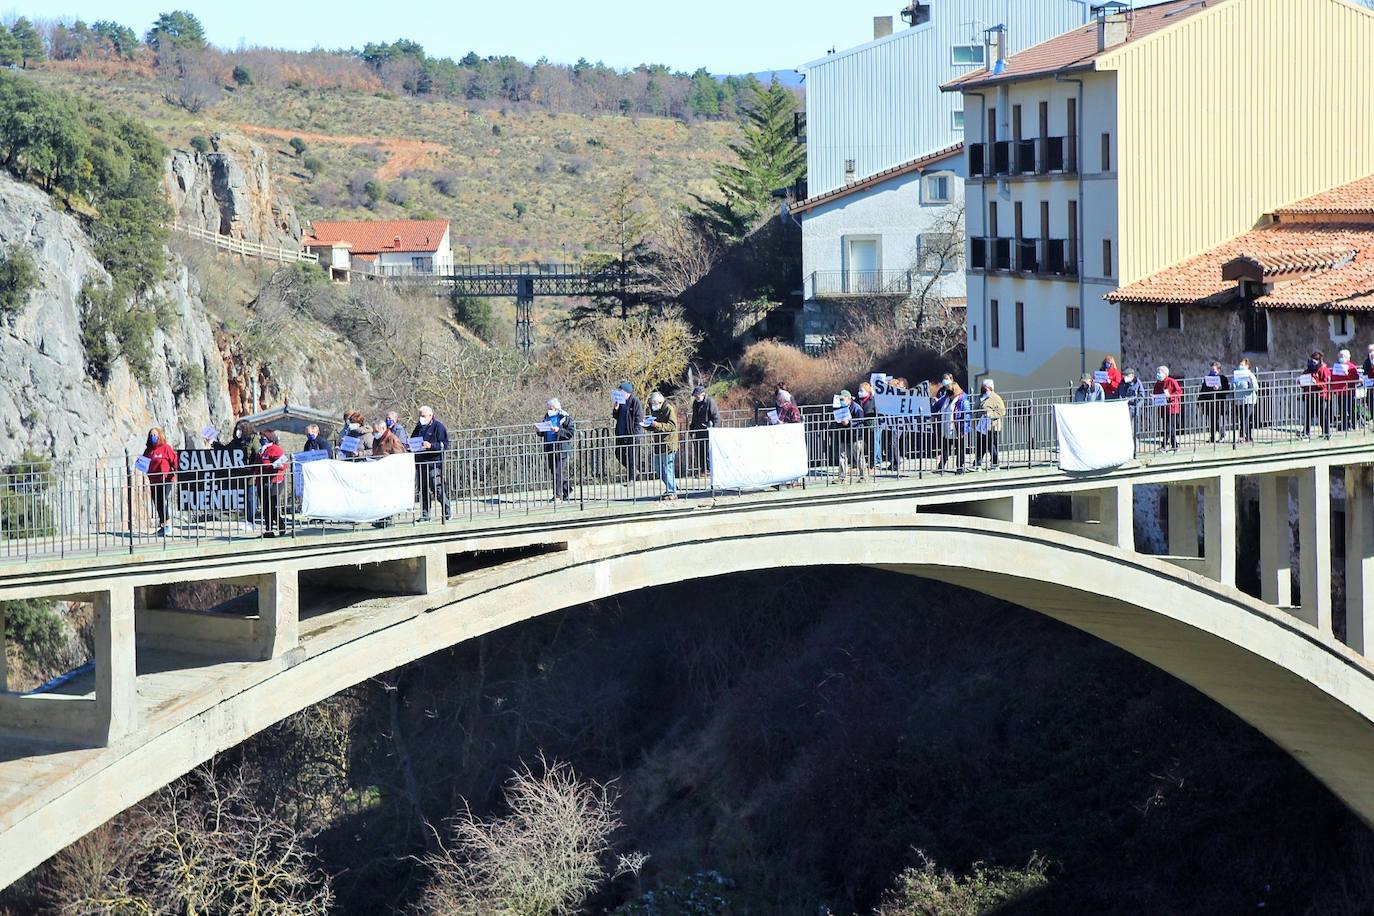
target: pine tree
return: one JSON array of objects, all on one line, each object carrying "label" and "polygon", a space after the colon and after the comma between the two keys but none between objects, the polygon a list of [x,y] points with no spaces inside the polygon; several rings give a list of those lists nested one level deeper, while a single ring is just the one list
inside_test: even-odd
[{"label": "pine tree", "polygon": [[627,320],[639,306],[652,303],[652,295],[645,289],[643,278],[653,256],[652,247],[649,240],[649,220],[644,211],[644,198],[631,180],[624,180],[614,190],[601,225],[599,241],[604,253],[588,259],[601,275],[612,281],[613,291],[593,298],[589,305],[573,307],[571,314],[574,322],[578,323],[597,316],[615,316]]},{"label": "pine tree", "polygon": [[755,85],[745,119],[742,139],[729,145],[739,163],[719,165],[715,170],[715,178],[720,195],[720,200],[708,200],[696,196],[699,208],[694,215],[699,223],[714,236],[723,240],[738,240],[749,234],[772,210],[774,190],[790,187],[805,175],[805,149],[795,136],[794,123],[796,97],[775,79],[766,89]]},{"label": "pine tree", "polygon": [[18,48],[18,56],[22,67],[26,69],[30,62],[37,62],[45,59],[45,50],[43,41],[37,30],[27,18],[19,17],[9,31]]}]

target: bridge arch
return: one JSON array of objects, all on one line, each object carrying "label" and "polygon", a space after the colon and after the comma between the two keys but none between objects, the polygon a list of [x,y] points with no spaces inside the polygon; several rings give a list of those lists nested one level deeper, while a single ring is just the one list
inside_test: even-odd
[{"label": "bridge arch", "polygon": [[107,748],[93,749],[87,765],[34,804],[0,834],[0,886],[9,883],[77,838],[206,760],[274,723],[349,686],[447,647],[534,617],[636,590],[714,576],[790,566],[866,565],[962,586],[1029,608],[1102,638],[1187,682],[1264,733],[1331,789],[1367,823],[1374,821],[1374,668],[1347,647],[1258,600],[1164,561],[1043,528],[958,516],[932,515],[856,502],[775,510],[755,509],[718,513],[675,513],[588,530],[569,541],[569,550],[518,561],[453,579],[448,588],[426,596],[400,600],[381,615],[332,628],[284,658],[249,667],[251,678],[219,687],[217,699],[186,719],[157,730],[143,729]]}]

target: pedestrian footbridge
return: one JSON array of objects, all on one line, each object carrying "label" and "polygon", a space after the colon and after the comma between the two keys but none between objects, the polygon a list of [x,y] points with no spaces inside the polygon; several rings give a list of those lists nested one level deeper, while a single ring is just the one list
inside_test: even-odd
[{"label": "pedestrian footbridge", "polygon": [[[893,478],[859,485],[792,488],[727,498],[703,493],[670,505],[627,499],[587,508],[326,534],[301,531],[289,539],[150,545],[124,553],[0,560],[0,599],[59,597],[94,603],[95,664],[52,689],[31,694],[0,693],[0,886],[10,883],[75,839],[226,748],[350,685],[462,641],[580,603],[673,582],[783,566],[866,565],[955,584],[1014,602],[1091,633],[1175,675],[1243,718],[1284,748],[1366,820],[1374,824],[1374,669],[1366,655],[1374,616],[1374,442],[1362,436],[1322,443],[1287,443],[1173,455],[1082,478],[1037,466],[987,475]],[[255,588],[256,601],[236,614],[168,608],[166,586],[189,581],[228,582]],[[1165,553],[1136,550],[1137,492],[1164,492]],[[1237,518],[1257,518],[1261,582],[1258,596],[1237,589]],[[1343,590],[1331,587],[1333,524],[1339,517],[1345,557]],[[1290,501],[1299,508],[1299,538],[1290,539]]]}]

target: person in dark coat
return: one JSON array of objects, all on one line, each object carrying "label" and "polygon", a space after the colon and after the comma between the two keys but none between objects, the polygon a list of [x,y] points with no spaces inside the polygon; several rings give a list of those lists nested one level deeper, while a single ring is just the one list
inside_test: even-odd
[{"label": "person in dark coat", "polygon": [[249,420],[239,420],[234,429],[234,435],[228,443],[211,442],[212,449],[238,452],[243,455],[241,467],[229,474],[244,495],[245,516],[241,526],[244,531],[251,532],[256,531],[260,473],[259,450],[259,438],[255,427]]},{"label": "person in dark coat", "polygon": [[868,470],[876,470],[876,452],[875,443],[877,428],[877,409],[874,389],[869,382],[862,382],[858,387],[858,396],[852,401],[861,417],[858,424],[859,430],[856,435],[864,450],[862,458]]},{"label": "person in dark coat", "polygon": [[617,459],[625,470],[627,477],[626,484],[643,476],[643,463],[642,445],[645,431],[642,425],[645,415],[643,404],[634,393],[633,383],[625,379],[618,387],[625,395],[624,403],[614,403],[611,416],[615,422],[615,450]]},{"label": "person in dark coat", "polygon": [[1223,436],[1227,424],[1227,411],[1231,398],[1231,381],[1221,370],[1220,361],[1212,361],[1206,374],[1203,378],[1198,400],[1209,423],[1209,442],[1216,442],[1220,431]]},{"label": "person in dark coat", "polygon": [[573,485],[567,474],[567,464],[572,452],[576,428],[572,417],[563,410],[559,399],[553,398],[546,401],[546,414],[536,431],[543,441],[543,448],[552,479],[553,493],[551,500],[569,500],[573,491]]},{"label": "person in dark coat", "polygon": [[440,503],[443,520],[448,521],[451,515],[444,479],[445,453],[449,448],[449,438],[446,426],[435,418],[432,407],[420,406],[417,422],[410,435],[410,439],[421,439],[420,448],[415,457],[417,487],[420,494],[423,521],[431,520],[431,505],[435,495]]},{"label": "person in dark coat", "polygon": [[305,430],[306,437],[302,452],[324,451],[329,458],[333,458],[333,448],[330,442],[321,434],[320,427],[316,424],[308,424]]},{"label": "person in dark coat", "polygon": [[1122,381],[1115,392],[1114,400],[1126,400],[1131,421],[1133,445],[1133,458],[1136,453],[1137,444],[1146,407],[1150,399],[1150,395],[1135,369],[1129,367],[1123,375]]},{"label": "person in dark coat", "polygon": [[720,424],[720,415],[716,404],[703,386],[697,385],[692,392],[691,412],[687,436],[686,465],[683,476],[703,475],[708,472],[708,449],[709,429]]}]

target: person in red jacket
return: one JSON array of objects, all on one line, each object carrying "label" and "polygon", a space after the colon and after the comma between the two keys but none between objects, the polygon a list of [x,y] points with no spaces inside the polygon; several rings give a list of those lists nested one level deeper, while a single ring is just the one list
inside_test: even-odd
[{"label": "person in red jacket", "polygon": [[1330,438],[1330,396],[1331,370],[1324,361],[1324,354],[1320,351],[1314,351],[1307,361],[1305,375],[1309,380],[1303,384],[1305,421],[1303,438],[1310,438],[1313,416],[1319,416],[1324,438]]},{"label": "person in red jacket", "polygon": [[1330,390],[1332,397],[1334,418],[1341,431],[1350,431],[1356,429],[1356,389],[1360,384],[1360,368],[1353,363],[1349,349],[1341,349],[1335,362],[1330,366],[1331,378]]},{"label": "person in red jacket", "polygon": [[1106,374],[1106,379],[1096,378],[1104,392],[1105,399],[1114,399],[1123,379],[1122,374],[1117,365],[1115,358],[1109,355],[1103,359],[1100,371]]},{"label": "person in red jacket", "polygon": [[149,429],[143,456],[149,460],[147,474],[158,524],[158,534],[166,538],[172,531],[168,502],[176,481],[177,454],[167,441],[164,431],[159,426]]},{"label": "person in red jacket", "polygon": [[265,429],[259,432],[259,460],[262,466],[260,470],[260,501],[263,513],[264,537],[275,537],[285,533],[281,501],[288,459],[278,440],[278,436],[273,430]]},{"label": "person in red jacket", "polygon": [[1161,450],[1169,448],[1176,452],[1178,448],[1177,441],[1177,430],[1182,410],[1182,388],[1179,382],[1170,376],[1170,369],[1166,366],[1159,366],[1156,372],[1156,380],[1153,390],[1156,399],[1162,396],[1164,400],[1158,407],[1161,424]]}]

